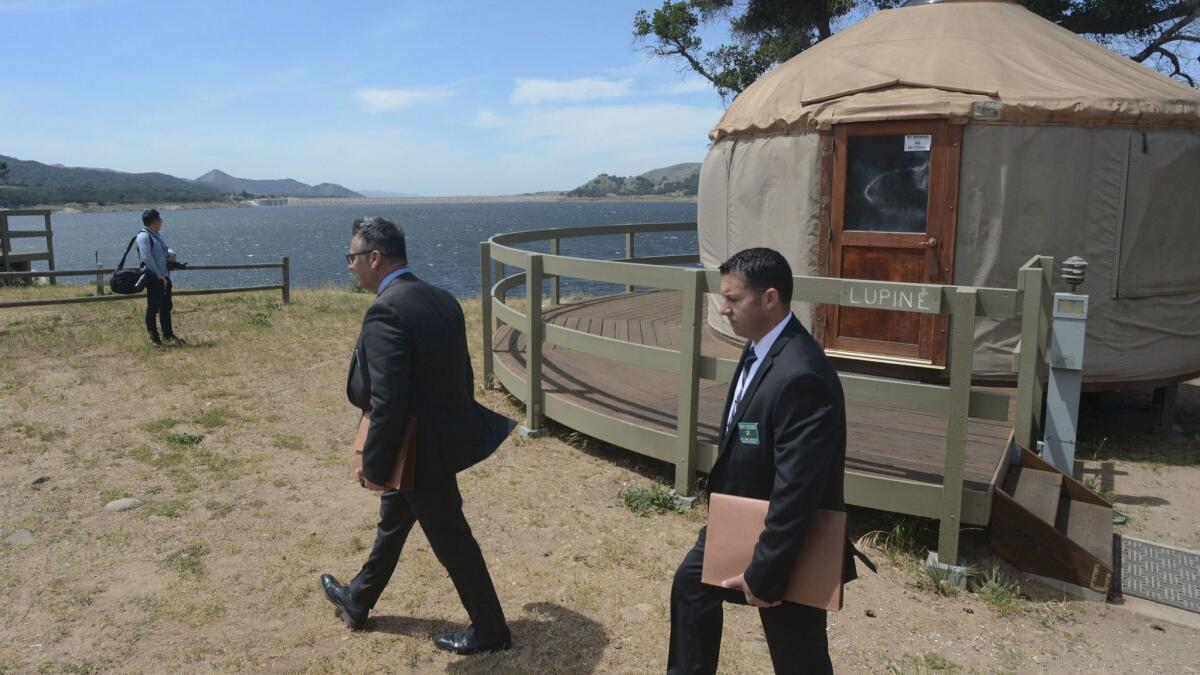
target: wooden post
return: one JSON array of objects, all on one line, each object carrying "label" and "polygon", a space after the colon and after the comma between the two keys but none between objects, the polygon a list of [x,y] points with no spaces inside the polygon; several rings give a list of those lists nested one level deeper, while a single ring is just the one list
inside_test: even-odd
[{"label": "wooden post", "polygon": [[283,304],[290,304],[290,257],[284,256],[282,259],[282,266],[281,271],[282,283],[282,300]]},{"label": "wooden post", "polygon": [[483,367],[482,378],[484,388],[492,389],[494,377],[494,368],[493,337],[494,325],[492,315],[491,273],[490,244],[486,241],[480,243],[481,300],[482,346],[482,363]]},{"label": "wooden post", "polygon": [[[558,306],[560,303],[560,278],[556,275],[551,277],[550,282],[550,291],[551,295],[550,302],[551,306]],[[558,256],[560,252],[560,239],[556,237],[551,240],[551,255]]]},{"label": "wooden post", "polygon": [[1018,393],[1014,437],[1016,444],[1037,455],[1037,442],[1041,436],[1047,365],[1045,354],[1045,343],[1048,339],[1049,326],[1048,322],[1050,275],[1053,269],[1053,257],[1037,256],[1020,269],[1018,279],[1018,288],[1022,293],[1021,335],[1018,376]]},{"label": "wooden post", "polygon": [[[506,278],[506,271],[504,263],[496,259],[493,266],[493,283],[498,282]],[[506,298],[507,292],[502,292],[499,298],[499,302],[506,302]]]},{"label": "wooden post", "polygon": [[977,296],[974,288],[957,288],[953,296],[951,320],[950,386],[945,448],[945,459],[938,547],[938,562],[950,565],[958,564],[959,529],[961,525],[963,476],[973,362],[973,349]]},{"label": "wooden post", "polygon": [[[632,261],[635,256],[635,232],[627,232],[625,235],[625,258]],[[625,290],[626,293],[630,293],[634,292],[634,285],[626,285]]]},{"label": "wooden post", "polygon": [[9,237],[8,220],[7,215],[0,213],[0,271],[8,272],[12,270],[9,265],[10,242]]},{"label": "wooden post", "polygon": [[526,375],[527,385],[526,408],[526,423],[520,433],[527,436],[540,435],[543,406],[542,376],[542,343],[544,331],[541,314],[543,271],[543,262],[541,254],[531,254],[526,272],[526,320]]},{"label": "wooden post", "polygon": [[101,271],[103,268],[101,264],[97,262],[96,267],[97,271],[95,279],[96,296],[100,296],[104,295],[103,288],[103,275]]},{"label": "wooden post", "polygon": [[699,372],[701,357],[702,303],[705,295],[701,292],[704,270],[684,270],[687,279],[683,289],[682,317],[680,327],[679,372],[679,389],[676,437],[675,488],[677,494],[690,497],[696,493],[696,442],[699,390]]},{"label": "wooden post", "polygon": [[[43,215],[44,219],[45,233],[46,242],[48,257],[48,266],[51,271],[55,270],[55,266],[53,242],[53,235],[51,221],[50,211],[46,211]],[[50,276],[50,285],[56,285],[56,277]]]}]

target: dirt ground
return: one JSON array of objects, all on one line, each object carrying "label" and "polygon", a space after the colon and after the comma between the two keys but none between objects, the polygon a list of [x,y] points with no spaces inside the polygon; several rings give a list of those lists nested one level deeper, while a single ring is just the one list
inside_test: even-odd
[{"label": "dirt ground", "polygon": [[[347,581],[360,568],[372,540],[378,500],[349,479],[347,450],[357,418],[344,396],[345,369],[367,296],[329,290],[296,292],[287,307],[265,294],[177,299],[177,328],[192,344],[159,351],[144,345],[137,302],[0,311],[0,545],[0,672],[336,672],[651,673],[665,667],[670,578],[705,517],[703,509],[641,517],[627,509],[618,494],[670,479],[670,467],[553,428],[550,436],[534,440],[510,438],[494,457],[459,476],[467,514],[484,552],[514,632],[515,649],[495,656],[457,657],[435,650],[430,636],[464,626],[465,612],[418,529],[365,631],[351,632],[340,623],[317,585],[323,571]],[[836,670],[848,673],[1001,672],[1200,673],[1200,629],[1111,604],[1063,601],[1028,588],[1007,604],[970,592],[944,595],[933,590],[912,558],[868,548],[881,570],[847,586],[844,611],[830,616],[831,649]],[[1130,521],[1119,532],[1200,550],[1200,385],[1180,387],[1181,436],[1144,434],[1149,394],[1088,396],[1079,474],[1113,496]],[[770,662],[754,610],[727,607],[721,672],[770,673]],[[850,521],[859,535],[897,523],[885,514],[853,509]],[[966,556],[986,570],[993,562],[978,530],[964,534]],[[521,413],[503,393],[479,388],[481,401],[514,417]],[[104,505],[123,496],[143,501],[138,509],[111,513]],[[478,335],[478,302],[467,302],[473,337]],[[0,288],[0,299],[26,292]],[[41,295],[79,291],[40,289]]]}]

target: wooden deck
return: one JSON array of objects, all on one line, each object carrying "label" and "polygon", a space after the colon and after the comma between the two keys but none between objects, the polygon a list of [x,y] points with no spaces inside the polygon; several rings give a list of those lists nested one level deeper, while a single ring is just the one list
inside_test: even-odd
[{"label": "wooden deck", "polygon": [[[671,433],[675,433],[679,386],[677,375],[632,366],[546,343],[543,353],[543,386],[546,394],[566,397],[577,404],[629,422]],[[946,420],[943,416],[852,404],[847,410],[848,422],[847,470],[940,485],[943,478]],[[679,291],[654,291],[601,298],[544,310],[544,321],[606,337],[642,344],[678,349],[682,299]],[[987,493],[1005,452],[1012,427],[1008,424],[973,419],[969,420],[964,472],[964,490]],[[703,442],[716,443],[727,384],[702,379],[700,389],[698,438]],[[525,366],[525,336],[505,325],[494,333],[494,354],[511,370],[523,374]],[[741,350],[705,330],[702,346],[703,355],[737,359]]]}]

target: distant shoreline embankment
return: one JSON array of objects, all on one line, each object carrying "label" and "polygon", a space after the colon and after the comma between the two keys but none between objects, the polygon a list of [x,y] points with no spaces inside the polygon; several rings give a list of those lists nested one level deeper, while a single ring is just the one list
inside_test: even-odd
[{"label": "distant shoreline embankment", "polygon": [[260,200],[173,203],[95,204],[54,204],[29,207],[35,209],[47,209],[63,213],[90,213],[140,211],[149,208],[166,210],[224,208],[269,208],[273,206],[382,206],[408,204],[462,203],[599,202],[696,202],[696,196],[662,196],[656,195],[636,196],[588,197],[569,197],[562,194],[534,194],[479,196],[426,196],[371,198],[265,198]]}]

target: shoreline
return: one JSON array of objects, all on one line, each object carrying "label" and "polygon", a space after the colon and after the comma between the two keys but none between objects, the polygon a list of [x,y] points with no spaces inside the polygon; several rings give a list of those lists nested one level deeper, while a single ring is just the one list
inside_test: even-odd
[{"label": "shoreline", "polygon": [[563,194],[530,193],[532,194],[478,196],[430,196],[363,198],[300,198],[296,197],[263,199],[287,200],[285,204],[260,205],[251,200],[240,202],[217,201],[160,204],[150,203],[110,204],[101,205],[76,203],[39,205],[27,208],[51,210],[56,213],[93,213],[136,212],[151,208],[162,211],[225,208],[270,208],[274,206],[328,206],[341,205],[356,206],[379,205],[420,204],[513,203],[612,202],[697,202],[697,196],[650,195],[597,197],[569,197]]}]

